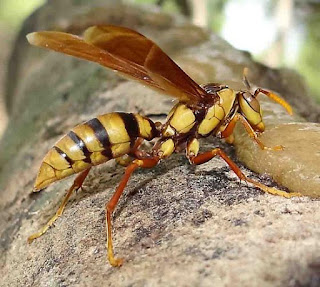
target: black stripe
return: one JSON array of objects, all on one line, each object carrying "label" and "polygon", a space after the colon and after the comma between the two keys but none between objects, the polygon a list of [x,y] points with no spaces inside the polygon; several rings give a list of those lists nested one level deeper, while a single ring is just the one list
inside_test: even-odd
[{"label": "black stripe", "polygon": [[133,114],[131,113],[121,113],[121,112],[117,114],[122,118],[125,126],[125,128],[128,134],[132,145],[134,144],[136,139],[139,135],[140,134],[139,129],[139,125],[137,120]]},{"label": "black stripe", "polygon": [[56,146],[52,147],[63,157],[64,157],[67,162],[68,162],[71,167],[74,162],[68,155],[59,148]]},{"label": "black stripe", "polygon": [[84,162],[91,163],[91,159],[90,157],[91,153],[86,146],[85,143],[75,132],[71,131],[68,134],[68,136],[79,148],[83,153],[85,157]]},{"label": "black stripe", "polygon": [[105,156],[109,158],[113,158],[111,147],[111,145],[107,131],[105,128],[97,118],[94,118],[85,123],[94,131],[94,133],[97,139],[102,145],[104,149],[101,153]]},{"label": "black stripe", "polygon": [[152,130],[151,132],[151,136],[147,139],[150,140],[154,139],[152,138],[158,137],[160,136],[160,132],[158,131],[154,122],[150,119],[148,119],[150,125]]},{"label": "black stripe", "polygon": [[199,109],[194,109],[190,108],[193,112],[196,118],[196,122],[199,124],[203,121],[207,113],[209,108],[207,107]]}]

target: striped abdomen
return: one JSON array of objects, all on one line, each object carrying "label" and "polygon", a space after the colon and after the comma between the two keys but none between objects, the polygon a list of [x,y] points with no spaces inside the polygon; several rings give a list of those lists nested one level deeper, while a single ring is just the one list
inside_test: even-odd
[{"label": "striped abdomen", "polygon": [[137,114],[121,113],[109,113],[90,120],[77,126],[55,144],[49,151],[43,160],[34,187],[35,191],[42,189],[53,182],[82,171],[92,166],[100,164],[112,159],[129,153],[134,145],[138,137],[150,140],[154,138],[157,134],[155,126],[152,121]]}]

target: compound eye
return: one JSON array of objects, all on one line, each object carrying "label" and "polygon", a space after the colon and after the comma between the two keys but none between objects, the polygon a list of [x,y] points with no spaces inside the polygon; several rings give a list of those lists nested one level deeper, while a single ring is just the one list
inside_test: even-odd
[{"label": "compound eye", "polygon": [[252,94],[248,92],[245,92],[244,91],[243,96],[244,99],[247,103],[255,112],[260,113],[260,105],[257,99],[253,97],[253,95]]}]

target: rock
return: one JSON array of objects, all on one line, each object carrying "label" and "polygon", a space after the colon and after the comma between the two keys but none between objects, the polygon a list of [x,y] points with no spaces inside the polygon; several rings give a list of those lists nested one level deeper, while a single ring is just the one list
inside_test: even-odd
[{"label": "rock", "polygon": [[[43,29],[58,29],[78,34],[91,24],[106,23],[129,26],[151,37],[200,83],[226,80],[239,83],[244,65],[250,68],[250,81],[256,85],[275,90],[293,104],[298,114],[304,115],[309,111],[309,119],[319,119],[318,109],[306,95],[303,83],[291,71],[273,70],[254,62],[247,53],[236,50],[220,38],[191,25],[181,18],[168,15],[153,9],[121,5],[114,1],[50,1],[27,20],[17,41],[11,63],[7,99],[11,119],[0,148],[1,215],[1,264],[0,273],[2,286],[177,286],[299,286],[319,282],[318,266],[320,205],[319,201],[306,197],[287,199],[265,194],[254,188],[239,183],[235,176],[218,157],[203,165],[195,167],[189,165],[183,154],[173,156],[153,169],[135,172],[114,215],[114,242],[116,255],[125,258],[124,266],[119,269],[111,267],[106,261],[104,207],[106,202],[111,196],[123,173],[123,168],[115,166],[112,162],[94,168],[85,183],[84,190],[78,192],[69,203],[63,215],[45,235],[28,245],[26,238],[44,225],[55,212],[66,188],[70,186],[72,179],[58,182],[41,193],[31,194],[32,186],[42,158],[48,149],[73,126],[94,116],[112,111],[129,111],[142,113],[163,121],[173,103],[171,98],[165,97],[134,82],[123,80],[113,73],[93,64],[28,46],[24,37],[27,32]],[[289,124],[291,120],[278,106],[264,101],[262,107],[266,110],[267,132],[261,138],[269,145],[282,144],[287,148],[282,152],[261,152],[246,136],[236,136],[236,151],[246,161],[244,154],[252,151],[247,164],[256,170],[254,162],[268,161],[275,167],[261,172],[270,172],[276,180],[284,179],[283,183],[309,190],[305,194],[314,195],[309,189],[316,190],[314,183],[307,185],[303,176],[312,174],[308,166],[302,166],[289,177],[285,171],[294,160],[306,165],[317,155],[305,157],[302,152],[311,154],[313,145],[307,144],[307,149],[294,152],[299,140],[314,141],[309,134],[318,129],[317,125],[304,122]],[[275,185],[268,178],[254,174],[239,163],[232,147],[215,139],[210,138],[203,142],[202,150],[206,150],[219,145],[239,164],[247,175],[270,185]],[[290,162],[282,168],[277,160],[290,156]],[[282,175],[271,173],[278,168]],[[287,134],[286,138],[280,140],[280,134]],[[279,113],[272,114],[278,107]],[[294,83],[287,82],[294,77]]]}]

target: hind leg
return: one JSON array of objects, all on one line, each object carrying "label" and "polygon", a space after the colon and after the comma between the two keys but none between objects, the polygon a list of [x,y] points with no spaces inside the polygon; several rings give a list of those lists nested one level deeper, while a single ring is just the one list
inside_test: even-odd
[{"label": "hind leg", "polygon": [[126,169],[125,173],[114,194],[110,200],[106,205],[105,209],[106,215],[106,219],[107,241],[107,249],[108,259],[111,265],[115,267],[121,266],[123,261],[122,259],[118,259],[114,257],[112,239],[112,226],[111,217],[113,212],[116,207],[120,197],[122,194],[132,173],[138,168],[151,168],[155,166],[158,162],[160,158],[154,157],[153,158],[141,159],[135,159]]},{"label": "hind leg", "polygon": [[70,188],[67,192],[65,197],[61,204],[60,205],[56,213],[41,230],[36,233],[35,233],[28,237],[28,242],[30,243],[35,239],[43,235],[53,224],[62,214],[67,203],[69,199],[73,192],[74,191],[78,190],[82,185],[90,170],[90,168],[89,168],[79,174],[74,181],[73,185]]}]

